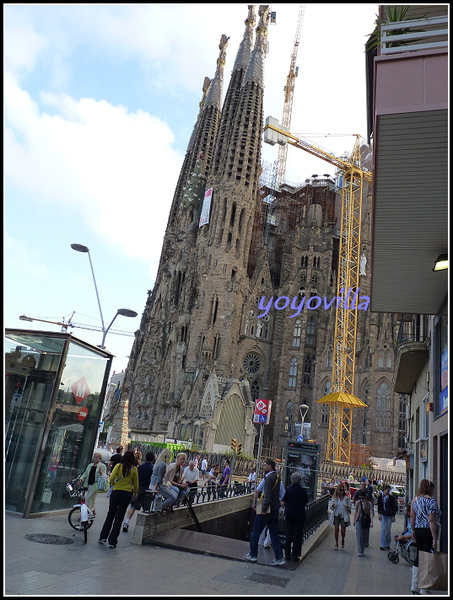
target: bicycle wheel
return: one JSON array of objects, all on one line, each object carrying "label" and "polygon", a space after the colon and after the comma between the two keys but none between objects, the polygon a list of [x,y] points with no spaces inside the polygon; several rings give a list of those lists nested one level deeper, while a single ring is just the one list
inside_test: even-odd
[{"label": "bicycle wheel", "polygon": [[81,511],[80,507],[74,507],[70,512],[68,515],[68,520],[71,527],[76,530],[80,530],[81,521],[80,519],[81,515]]}]

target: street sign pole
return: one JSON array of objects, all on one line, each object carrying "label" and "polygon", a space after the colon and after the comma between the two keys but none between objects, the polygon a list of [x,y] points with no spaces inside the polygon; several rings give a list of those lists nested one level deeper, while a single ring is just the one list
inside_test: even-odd
[{"label": "street sign pole", "polygon": [[258,450],[257,460],[256,473],[256,481],[258,481],[259,473],[260,459],[261,455],[262,439],[263,425],[261,422],[260,427],[259,441]]}]

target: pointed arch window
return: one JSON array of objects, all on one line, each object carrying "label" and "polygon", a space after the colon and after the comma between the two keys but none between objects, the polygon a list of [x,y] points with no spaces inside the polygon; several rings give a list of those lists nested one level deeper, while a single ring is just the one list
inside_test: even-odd
[{"label": "pointed arch window", "polygon": [[289,387],[294,388],[296,387],[297,371],[297,360],[294,356],[291,360],[290,364],[289,375],[289,384],[288,382]]},{"label": "pointed arch window", "polygon": [[391,392],[389,384],[385,381],[382,381],[379,385],[376,392],[376,429],[381,431],[390,429],[390,412]]},{"label": "pointed arch window", "polygon": [[294,329],[293,332],[293,339],[292,344],[293,348],[299,348],[300,346],[301,330],[301,320],[297,319],[295,323]]},{"label": "pointed arch window", "polygon": [[313,357],[311,355],[307,355],[305,358],[304,367],[303,382],[306,386],[311,384],[312,370],[312,361]]},{"label": "pointed arch window", "polygon": [[306,345],[313,346],[315,345],[315,321],[314,317],[310,316],[307,323]]}]

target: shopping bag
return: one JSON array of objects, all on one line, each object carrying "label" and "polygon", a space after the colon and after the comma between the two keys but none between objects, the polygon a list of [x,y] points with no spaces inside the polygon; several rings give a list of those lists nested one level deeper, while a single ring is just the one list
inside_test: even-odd
[{"label": "shopping bag", "polygon": [[419,551],[418,556],[419,565],[418,576],[418,584],[419,588],[444,591],[448,589],[448,554],[444,553]]},{"label": "shopping bag", "polygon": [[99,493],[103,493],[107,492],[108,484],[106,475],[99,475],[96,482],[96,491]]}]

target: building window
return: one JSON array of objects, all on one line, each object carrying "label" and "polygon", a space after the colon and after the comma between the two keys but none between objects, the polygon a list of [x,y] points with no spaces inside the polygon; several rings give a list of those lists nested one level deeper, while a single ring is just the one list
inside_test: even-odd
[{"label": "building window", "polygon": [[314,346],[315,344],[315,320],[312,316],[308,318],[307,326],[306,345],[310,346]]},{"label": "building window", "polygon": [[288,402],[287,406],[286,407],[285,417],[284,432],[289,435],[288,436],[292,435],[293,423],[293,406],[292,402]]},{"label": "building window", "polygon": [[260,358],[257,354],[253,353],[249,353],[244,357],[243,362],[243,367],[245,372],[250,374],[254,374],[258,372],[260,368],[261,364],[260,362]]},{"label": "building window", "polygon": [[376,430],[386,430],[390,429],[390,405],[391,393],[389,384],[384,381],[380,383],[377,389],[376,418]]},{"label": "building window", "polygon": [[256,380],[254,380],[251,385],[251,390],[252,400],[255,402],[259,397],[260,393],[260,389],[259,382]]},{"label": "building window", "polygon": [[312,369],[312,359],[313,357],[309,355],[308,354],[305,358],[304,364],[304,368],[303,383],[306,385],[310,385],[311,383]]},{"label": "building window", "polygon": [[392,352],[389,350],[386,355],[386,367],[387,369],[391,369],[392,367]]},{"label": "building window", "polygon": [[289,387],[294,388],[296,387],[297,371],[297,359],[293,357],[291,360],[290,364],[289,375],[289,384],[288,382]]},{"label": "building window", "polygon": [[324,426],[328,426],[329,422],[330,410],[329,405],[325,404],[322,404],[321,425]]},{"label": "building window", "polygon": [[293,339],[292,346],[295,348],[299,348],[300,346],[301,330],[301,323],[300,319],[296,319],[295,325],[293,333]]}]

